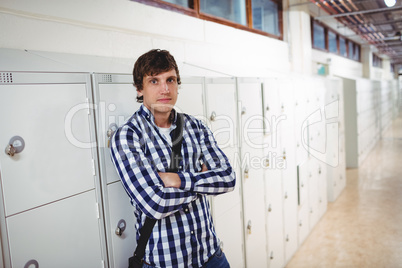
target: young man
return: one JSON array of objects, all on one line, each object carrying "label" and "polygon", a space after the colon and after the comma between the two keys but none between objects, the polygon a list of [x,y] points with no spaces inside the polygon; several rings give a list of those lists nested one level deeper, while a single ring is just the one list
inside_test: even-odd
[{"label": "young man", "polygon": [[172,55],[167,50],[151,50],[140,57],[135,63],[133,72],[134,82],[137,89],[137,101],[144,103],[125,124],[118,129],[112,139],[111,148],[112,160],[135,209],[137,238],[147,216],[157,220],[146,247],[143,267],[230,267],[219,245],[212,220],[207,195],[216,195],[232,191],[235,185],[235,175],[226,156],[218,147],[212,133],[202,122],[187,114],[183,114],[183,140],[181,146],[182,159],[178,173],[168,172],[171,159],[172,144],[171,131],[176,128],[177,113],[173,108],[177,100],[180,77],[177,65]]}]

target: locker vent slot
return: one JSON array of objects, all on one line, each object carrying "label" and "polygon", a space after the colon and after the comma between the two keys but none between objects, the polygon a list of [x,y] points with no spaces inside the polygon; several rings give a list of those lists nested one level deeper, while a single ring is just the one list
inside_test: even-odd
[{"label": "locker vent slot", "polygon": [[2,72],[0,74],[0,84],[11,83],[13,83],[13,80],[12,73]]},{"label": "locker vent slot", "polygon": [[112,79],[112,75],[110,74],[103,74],[102,77],[102,82],[106,82],[109,83],[113,82]]}]

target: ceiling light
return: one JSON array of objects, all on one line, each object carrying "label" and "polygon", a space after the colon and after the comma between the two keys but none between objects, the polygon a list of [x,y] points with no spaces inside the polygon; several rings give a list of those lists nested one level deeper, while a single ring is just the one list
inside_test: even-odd
[{"label": "ceiling light", "polygon": [[392,7],[396,4],[396,0],[384,0],[385,3],[387,7]]}]

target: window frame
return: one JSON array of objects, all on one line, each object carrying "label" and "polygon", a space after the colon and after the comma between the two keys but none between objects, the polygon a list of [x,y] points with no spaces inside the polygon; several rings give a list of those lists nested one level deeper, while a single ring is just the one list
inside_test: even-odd
[{"label": "window frame", "polygon": [[[313,22],[311,25],[312,44],[312,46],[315,50],[316,49],[323,51],[327,51],[329,50],[328,45],[329,47],[328,41],[328,37],[327,28],[323,25],[314,21]],[[324,32],[324,48],[318,47],[315,46],[314,30],[314,26],[316,25],[323,28]]]},{"label": "window frame", "polygon": [[373,55],[372,66],[378,68],[382,68],[383,66],[383,62],[382,58],[377,55],[378,54],[373,53]]},{"label": "window frame", "polygon": [[[361,45],[353,41],[338,33],[324,24],[320,22],[315,20],[312,16],[311,19],[311,36],[312,48],[315,49],[333,54],[340,56],[347,59],[359,62],[361,62]],[[325,40],[325,49],[323,49],[319,47],[315,47],[314,42],[314,24],[316,24],[324,28]],[[337,51],[336,53],[330,51],[329,48],[329,32],[330,32],[336,35],[336,39]],[[341,39],[345,40],[346,57],[341,52]],[[357,59],[355,59],[355,52],[358,48]],[[350,44],[349,46],[350,43],[352,47],[352,51],[351,52],[349,48]]]},{"label": "window frame", "polygon": [[130,0],[132,1],[176,12],[195,17],[201,19],[214,22],[228,26],[262,35],[266,36],[280,40],[283,40],[283,9],[281,0],[269,0],[276,3],[278,7],[278,17],[279,35],[276,35],[259,30],[253,28],[252,5],[252,0],[242,0],[246,2],[246,25],[239,24],[235,22],[216,16],[201,12],[200,9],[200,0],[193,0],[193,8],[189,8],[174,4],[166,2],[162,0]]},{"label": "window frame", "polygon": [[[337,54],[341,53],[339,51],[339,35],[334,31],[330,29],[329,28],[327,33],[328,47],[328,52],[330,53]],[[330,44],[329,35],[330,32],[334,34],[335,36],[336,48],[336,52],[329,51],[331,50],[329,48]]]}]

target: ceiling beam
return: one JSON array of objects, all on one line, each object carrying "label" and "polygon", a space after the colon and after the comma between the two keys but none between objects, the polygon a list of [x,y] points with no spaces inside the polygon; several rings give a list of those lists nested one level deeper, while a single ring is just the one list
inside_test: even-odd
[{"label": "ceiling beam", "polygon": [[397,23],[402,22],[402,19],[397,19],[399,20],[392,20],[376,22],[369,22],[356,24],[348,25],[349,26],[343,25],[337,26],[337,28],[357,28],[363,26],[368,27],[372,25],[375,26],[383,25],[388,24]]},{"label": "ceiling beam", "polygon": [[322,20],[332,18],[344,17],[347,16],[361,14],[375,13],[391,11],[397,10],[401,10],[402,8],[402,6],[398,6],[394,7],[391,7],[374,9],[357,11],[352,12],[348,12],[339,14],[331,15],[320,16],[313,18],[316,20]]}]

